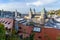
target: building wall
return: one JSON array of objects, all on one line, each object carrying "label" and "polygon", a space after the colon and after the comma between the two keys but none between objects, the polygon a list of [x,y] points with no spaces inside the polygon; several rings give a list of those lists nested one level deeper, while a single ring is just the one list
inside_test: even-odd
[{"label": "building wall", "polygon": [[8,27],[6,28],[11,29],[11,31],[12,31],[14,20],[9,18],[0,18],[0,22],[4,24],[4,27]]},{"label": "building wall", "polygon": [[[57,40],[58,37],[60,37],[60,30],[59,29],[49,28],[41,28],[41,32],[35,32],[35,34],[34,39],[37,40]],[[18,25],[23,28],[19,31],[22,31],[22,33],[19,34],[23,34],[25,38],[26,37],[28,36],[32,33],[33,27],[31,26],[25,26],[21,24]],[[24,34],[23,32],[24,30],[27,34]]]}]

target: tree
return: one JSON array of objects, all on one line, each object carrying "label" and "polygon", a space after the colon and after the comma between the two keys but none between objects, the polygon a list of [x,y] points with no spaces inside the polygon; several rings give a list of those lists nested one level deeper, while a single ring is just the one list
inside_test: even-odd
[{"label": "tree", "polygon": [[24,38],[23,40],[34,40],[34,37],[35,33],[31,33],[29,37]]},{"label": "tree", "polygon": [[34,26],[34,22],[30,22],[29,24],[30,26]]},{"label": "tree", "polygon": [[5,33],[4,26],[1,22],[0,24],[0,40],[5,40]]},{"label": "tree", "polygon": [[34,40],[34,35],[36,34],[32,33],[29,38],[31,39],[28,40]]}]

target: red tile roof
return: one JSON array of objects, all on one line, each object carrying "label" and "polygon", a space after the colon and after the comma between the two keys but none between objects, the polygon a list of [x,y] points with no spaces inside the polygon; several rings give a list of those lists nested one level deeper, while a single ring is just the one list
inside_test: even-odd
[{"label": "red tile roof", "polygon": [[14,27],[13,26],[13,19],[7,18],[0,18],[0,22],[3,22],[4,26],[10,28]]}]

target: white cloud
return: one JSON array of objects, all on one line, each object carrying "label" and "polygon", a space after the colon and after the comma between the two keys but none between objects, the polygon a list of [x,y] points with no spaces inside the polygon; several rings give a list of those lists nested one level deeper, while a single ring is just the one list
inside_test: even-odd
[{"label": "white cloud", "polygon": [[[16,1],[18,0],[10,0],[6,3],[0,3],[0,11],[2,9],[11,11],[15,11],[16,8],[19,12],[23,12],[24,13],[30,11],[28,10],[31,6],[32,9],[34,7],[38,8],[38,5],[39,6],[46,5],[50,3],[56,2],[58,0],[37,0],[33,1],[31,0],[28,2],[26,2],[27,0],[24,2],[25,1],[21,2],[20,0]],[[34,5],[34,6],[33,7],[33,5]],[[37,7],[36,7],[36,6],[37,6]]]},{"label": "white cloud", "polygon": [[25,3],[28,5],[33,5],[38,6],[44,4],[42,2],[38,1],[30,3]]},{"label": "white cloud", "polygon": [[33,2],[27,3],[25,4],[30,5],[39,6],[49,4],[57,1],[58,0],[38,0]]},{"label": "white cloud", "polygon": [[0,3],[0,10],[4,9],[5,10],[11,11],[15,11],[16,9],[20,12],[24,11],[22,10],[29,7],[24,3],[20,2],[10,2],[8,3]]}]

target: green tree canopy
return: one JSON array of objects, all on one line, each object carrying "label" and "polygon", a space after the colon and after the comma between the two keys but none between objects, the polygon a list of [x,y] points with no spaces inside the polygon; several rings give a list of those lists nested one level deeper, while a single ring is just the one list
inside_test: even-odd
[{"label": "green tree canopy", "polygon": [[5,33],[4,26],[1,22],[0,24],[0,40],[5,40]]}]

